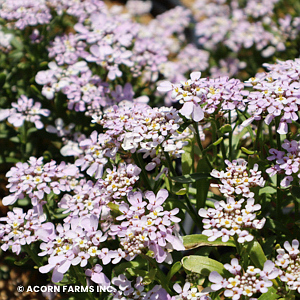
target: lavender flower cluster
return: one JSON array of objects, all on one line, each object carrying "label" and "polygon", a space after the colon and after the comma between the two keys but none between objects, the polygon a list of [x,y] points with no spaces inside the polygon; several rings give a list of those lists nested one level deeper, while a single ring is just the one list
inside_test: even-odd
[{"label": "lavender flower cluster", "polygon": [[288,187],[293,181],[295,177],[300,178],[299,171],[299,164],[300,160],[299,155],[299,142],[294,140],[289,141],[285,138],[282,148],[286,151],[283,151],[272,148],[269,150],[272,155],[267,158],[270,161],[275,161],[276,163],[275,165],[265,170],[270,176],[274,176],[276,174],[282,174],[285,176],[281,182],[281,186]]},{"label": "lavender flower cluster", "polygon": [[[126,12],[120,5],[108,5],[102,0],[31,0],[0,0],[0,21],[6,25],[0,27],[0,66],[6,69],[0,73],[1,103],[5,106],[0,110],[1,138],[10,139],[13,131],[19,135],[12,140],[17,145],[16,149],[9,145],[1,152],[0,163],[20,160],[6,174],[9,194],[1,202],[14,207],[0,221],[0,242],[2,251],[11,250],[18,255],[23,251],[35,254],[35,263],[41,273],[52,273],[51,279],[56,285],[81,279],[83,284],[115,287],[109,299],[123,299],[209,300],[216,298],[249,299],[273,291],[272,284],[286,285],[286,293],[299,292],[299,241],[285,242],[274,263],[260,253],[254,253],[265,262],[262,270],[256,266],[252,247],[256,242],[254,232],[263,229],[267,219],[284,217],[286,203],[294,201],[292,208],[296,226],[300,208],[291,190],[280,188],[299,184],[299,143],[296,135],[290,136],[291,124],[295,133],[299,119],[300,59],[264,63],[267,72],[257,74],[245,82],[229,77],[244,68],[245,79],[250,69],[243,60],[257,52],[265,58],[286,50],[300,32],[300,18],[281,12],[281,18],[274,15],[279,1],[196,0],[190,9],[178,6],[144,23],[138,21],[151,10],[150,2],[128,1]],[[206,280],[206,270],[196,262],[190,267],[193,258],[182,251],[204,245],[209,247],[219,243],[237,247],[229,253],[240,256],[223,266],[232,276],[226,279],[214,270]],[[270,152],[269,161],[275,163],[265,171],[271,175],[284,175],[281,186],[266,178],[259,163],[264,160],[264,145]],[[275,244],[279,237],[278,232],[274,242],[270,237],[280,226],[270,220],[258,241]],[[219,270],[226,257],[218,262],[205,256],[199,256],[199,261],[207,262],[210,269]],[[185,36],[186,29],[192,30],[191,22],[194,16],[198,46]],[[241,158],[239,149],[242,144],[254,148],[247,159]],[[49,150],[40,149],[32,141],[39,138],[48,139]],[[190,232],[196,235],[181,238],[189,226],[190,216],[194,223]],[[276,190],[276,201],[265,191]],[[219,171],[215,169],[221,162],[227,169]],[[210,175],[220,182],[210,185]],[[275,134],[278,140],[276,150],[273,141]],[[179,109],[171,106],[176,102],[182,105]],[[24,210],[15,206],[28,203]],[[37,136],[28,133],[28,128],[33,129]],[[204,230],[200,235],[201,216]],[[268,215],[257,218],[261,212]],[[263,142],[270,141],[271,147]],[[164,100],[162,93],[168,93]]]},{"label": "lavender flower cluster", "polygon": [[255,211],[260,210],[261,206],[260,204],[254,204],[254,198],[248,198],[245,206],[242,209],[242,203],[244,203],[244,199],[237,201],[233,198],[227,198],[227,201],[214,202],[215,209],[211,208],[207,210],[202,207],[199,211],[199,215],[204,218],[203,221],[205,230],[202,233],[207,236],[209,241],[213,241],[221,237],[223,242],[227,242],[231,236],[237,235],[237,239],[238,243],[243,243],[252,241],[254,237],[246,230],[247,228],[262,229],[265,223],[265,218],[260,220],[256,219]]},{"label": "lavender flower cluster", "polygon": [[211,175],[212,176],[219,179],[223,184],[211,184],[212,187],[218,187],[220,191],[224,196],[229,197],[235,197],[236,195],[240,195],[247,198],[254,198],[254,193],[250,191],[250,188],[257,186],[263,187],[265,185],[265,181],[261,175],[261,171],[258,171],[258,164],[254,164],[254,168],[247,171],[247,162],[243,159],[238,159],[231,162],[227,160],[224,161],[228,167],[227,166],[226,171],[222,171],[212,170]]},{"label": "lavender flower cluster", "polygon": [[0,218],[0,222],[6,222],[6,224],[0,224],[0,237],[2,242],[1,249],[6,252],[11,247],[12,252],[19,255],[21,251],[21,246],[25,245],[29,245],[34,242],[36,242],[39,238],[36,232],[39,230],[45,230],[50,223],[43,223],[44,219],[41,217],[39,218],[32,208],[25,213],[24,214],[23,209],[14,206],[13,211],[8,212],[6,217]]},{"label": "lavender flower cluster", "polygon": [[201,121],[205,117],[220,112],[225,112],[236,109],[240,109],[244,107],[243,96],[247,94],[247,91],[243,91],[244,86],[243,83],[236,79],[230,79],[226,77],[215,79],[200,78],[201,76],[201,72],[192,72],[189,80],[183,81],[179,84],[173,84],[167,81],[161,82],[157,89],[162,92],[171,92],[171,97],[183,105],[179,112],[184,116],[197,122]]},{"label": "lavender flower cluster", "polygon": [[[187,138],[191,135],[187,130],[179,134],[178,129],[183,122],[176,109],[167,107],[153,108],[144,104],[131,104],[115,106],[106,110],[102,117],[97,115],[93,115],[94,122],[96,122],[103,126],[105,133],[99,135],[97,141],[97,132],[92,133],[90,140],[82,141],[79,146],[89,146],[89,150],[84,148],[86,155],[76,161],[77,166],[82,166],[84,161],[83,170],[92,163],[93,169],[88,169],[88,174],[91,175],[96,171],[96,163],[100,169],[106,162],[104,157],[114,157],[117,151],[127,151],[133,153],[143,153],[143,159],[149,158],[152,160],[145,167],[147,171],[153,170],[156,166],[160,165],[162,160],[165,160],[165,151],[173,158],[179,158],[183,152],[182,148],[187,144]],[[102,151],[98,144],[103,145]],[[101,176],[100,170],[97,176]]]},{"label": "lavender flower cluster", "polygon": [[120,244],[124,250],[119,249],[120,260],[122,257],[131,260],[139,254],[151,251],[153,256],[159,263],[163,262],[172,263],[172,257],[170,253],[173,249],[180,251],[185,249],[180,239],[174,235],[176,228],[174,224],[180,222],[179,218],[175,216],[179,211],[178,207],[170,211],[165,211],[162,205],[168,197],[168,190],[161,189],[156,196],[152,191],[145,192],[145,198],[149,201],[143,201],[141,192],[136,192],[128,196],[129,206],[126,202],[118,207],[123,214],[115,219],[123,222],[119,225],[111,225],[110,235],[117,235],[120,239]]},{"label": "lavender flower cluster", "polygon": [[50,114],[50,110],[41,108],[41,102],[35,102],[35,104],[33,99],[28,99],[25,95],[21,95],[16,104],[14,101],[11,105],[13,107],[10,109],[0,109],[0,121],[6,120],[15,127],[21,127],[25,122],[29,122],[34,124],[37,129],[41,129],[45,126],[41,119],[41,116],[48,117]]},{"label": "lavender flower cluster", "polygon": [[285,284],[286,282],[286,287],[290,290],[297,290],[300,294],[300,279],[299,281],[300,268],[299,245],[299,241],[295,239],[291,245],[287,240],[284,244],[284,248],[277,249],[278,254],[276,258],[275,264],[280,268],[280,278]]},{"label": "lavender flower cluster", "polygon": [[240,53],[242,49],[249,49],[252,47],[261,52],[262,57],[268,57],[272,55],[277,51],[281,52],[286,50],[286,41],[295,39],[299,30],[299,16],[293,17],[289,14],[284,15],[279,18],[275,19],[275,7],[279,1],[275,0],[270,1],[266,0],[262,1],[253,0],[244,2],[234,0],[230,1],[217,0],[213,1],[202,0],[198,0],[193,3],[192,10],[196,20],[196,33],[199,38],[199,42],[206,50],[215,50],[220,45],[227,47],[232,53]]},{"label": "lavender flower cluster", "polygon": [[2,201],[3,205],[13,205],[18,199],[22,199],[28,195],[35,210],[41,215],[43,211],[42,207],[45,202],[45,195],[52,193],[59,194],[63,191],[68,191],[72,190],[77,182],[76,179],[80,177],[78,170],[75,165],[68,165],[64,162],[61,162],[58,166],[54,160],[43,165],[43,157],[38,158],[32,157],[28,161],[28,163],[17,163],[15,167],[12,167],[6,175],[8,178],[9,183],[7,187],[11,193],[11,195],[4,197]]},{"label": "lavender flower cluster", "polygon": [[271,71],[264,73],[259,73],[254,77],[249,79],[247,85],[253,87],[254,91],[250,93],[248,97],[245,101],[248,105],[248,110],[252,116],[248,120],[244,121],[243,126],[247,126],[254,120],[263,120],[268,125],[274,120],[278,119],[279,121],[277,132],[281,134],[288,134],[288,124],[298,120],[298,113],[300,101],[299,96],[299,87],[297,66],[298,62],[297,61],[289,61],[273,65],[264,65]]},{"label": "lavender flower cluster", "polygon": [[264,264],[263,270],[256,268],[253,266],[248,266],[246,270],[243,271],[241,266],[238,261],[239,260],[235,258],[231,260],[231,264],[225,264],[224,266],[234,277],[227,278],[223,278],[218,272],[214,271],[210,273],[209,280],[213,283],[210,288],[214,291],[217,291],[223,288],[225,289],[224,296],[236,300],[242,297],[251,297],[251,299],[259,299],[253,297],[253,295],[259,293],[263,294],[267,292],[269,287],[271,287],[273,284],[271,280],[277,277],[279,273],[279,271],[271,261],[267,260]]}]

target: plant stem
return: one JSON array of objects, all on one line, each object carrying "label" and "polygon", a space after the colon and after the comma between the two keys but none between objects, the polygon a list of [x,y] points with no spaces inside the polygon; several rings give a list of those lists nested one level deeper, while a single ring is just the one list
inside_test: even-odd
[{"label": "plant stem", "polygon": [[[281,212],[282,198],[280,185],[281,179],[281,175],[277,173],[276,184],[277,184],[277,188],[276,205],[276,216],[277,220],[279,220],[281,215]],[[276,127],[275,125],[276,132],[277,150],[281,150],[281,140],[280,135],[277,131],[277,130],[279,126],[279,118],[277,117],[276,116],[275,121]]]},{"label": "plant stem", "polygon": [[31,248],[30,245],[26,244],[25,243],[24,248],[25,250],[30,257],[35,263],[38,267],[42,266],[41,259]]},{"label": "plant stem", "polygon": [[[222,140],[221,143],[221,149],[223,160],[223,164],[224,162],[225,161],[227,157],[226,155],[226,151],[224,143],[224,140]],[[215,122],[216,122],[217,130],[221,128],[220,123],[218,119],[216,119]]]},{"label": "plant stem", "polygon": [[170,170],[173,175],[173,176],[177,176],[177,174],[174,167],[173,166],[173,165],[168,152],[164,152],[165,157],[169,168]]},{"label": "plant stem", "polygon": [[[195,123],[194,121],[193,126],[195,130],[196,134],[195,133],[197,143],[199,147],[202,157],[203,155],[203,151],[204,151],[201,141],[199,132],[198,123]],[[207,156],[205,154],[204,157],[211,171],[213,168]]]},{"label": "plant stem", "polygon": [[[229,133],[229,158],[231,162],[233,159],[232,143],[233,134],[233,130],[232,129]],[[229,111],[228,116],[228,121],[231,127],[231,111]]]},{"label": "plant stem", "polygon": [[259,148],[259,138],[261,135],[263,120],[259,120],[257,128],[256,140],[255,141],[254,150],[258,151],[257,152],[259,151],[258,146]]},{"label": "plant stem", "polygon": [[145,169],[144,163],[140,158],[138,154],[139,153],[133,153],[132,155],[136,163],[141,169],[141,176],[147,189],[149,190],[153,190],[152,189],[148,176],[148,175]]}]

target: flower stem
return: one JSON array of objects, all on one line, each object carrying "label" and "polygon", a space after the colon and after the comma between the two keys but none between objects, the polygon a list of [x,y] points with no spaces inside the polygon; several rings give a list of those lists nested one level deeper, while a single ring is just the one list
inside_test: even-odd
[{"label": "flower stem", "polygon": [[42,266],[42,263],[40,257],[31,249],[30,245],[26,244],[25,243],[24,248],[27,253],[35,263],[38,267]]},{"label": "flower stem", "polygon": [[132,155],[136,163],[141,169],[141,176],[147,189],[150,190],[152,190],[151,184],[149,180],[148,175],[145,169],[144,162],[140,158],[138,154],[139,153],[133,153]]},{"label": "flower stem", "polygon": [[198,123],[195,123],[194,121],[193,126],[195,130],[196,134],[195,133],[197,143],[200,150],[202,156],[204,157],[211,171],[213,168],[207,156],[205,155],[203,156],[203,151],[204,151],[201,141],[199,132]]}]

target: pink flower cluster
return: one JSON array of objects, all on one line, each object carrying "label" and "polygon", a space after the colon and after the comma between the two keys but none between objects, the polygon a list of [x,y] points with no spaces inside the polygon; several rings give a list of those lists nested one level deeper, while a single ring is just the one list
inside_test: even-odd
[{"label": "pink flower cluster", "polygon": [[107,174],[104,180],[99,180],[99,183],[102,184],[104,189],[108,195],[114,199],[119,199],[123,197],[128,195],[133,188],[134,184],[139,180],[139,176],[141,170],[138,166],[131,164],[126,165],[125,163],[119,163],[118,168],[114,165],[113,170],[109,169],[106,170]]},{"label": "pink flower cluster", "polygon": [[12,167],[6,174],[9,183],[7,186],[11,194],[3,198],[2,203],[5,205],[13,205],[18,199],[22,199],[28,196],[31,200],[31,202],[35,210],[42,214],[42,206],[45,200],[45,195],[50,194],[51,190],[54,194],[59,194],[63,191],[71,191],[74,187],[72,184],[76,185],[77,181],[76,179],[80,176],[77,168],[73,165],[67,165],[64,161],[57,166],[55,161],[53,161],[43,164],[43,157],[37,158],[31,156],[27,163],[18,162],[15,167]]},{"label": "pink flower cluster", "polygon": [[176,109],[167,107],[153,108],[144,104],[133,104],[128,105],[120,105],[107,109],[101,119],[97,115],[93,116],[94,120],[104,127],[106,133],[100,136],[106,137],[106,144],[103,144],[112,156],[117,151],[123,152],[124,150],[133,153],[143,153],[143,159],[149,158],[152,160],[146,166],[147,171],[153,170],[156,166],[161,164],[161,161],[165,159],[164,152],[168,152],[172,158],[179,158],[183,152],[182,148],[187,144],[186,138],[191,134],[187,132],[179,133],[177,131],[182,123],[182,119],[180,118]]},{"label": "pink flower cluster", "polygon": [[29,122],[34,124],[37,129],[41,129],[45,126],[41,120],[41,116],[48,117],[50,114],[50,110],[41,108],[41,103],[37,102],[34,103],[33,99],[28,99],[25,95],[21,95],[16,104],[14,101],[11,109],[0,109],[0,121],[3,121],[5,119],[15,127],[19,127],[23,126],[24,122]]},{"label": "pink flower cluster", "polygon": [[[106,251],[101,244],[103,242],[107,239],[107,235],[103,235],[102,231],[97,229],[98,227],[99,219],[94,215],[90,215],[79,218],[73,218],[70,224],[58,224],[51,234],[42,230],[39,231],[39,239],[43,240],[40,246],[41,252],[37,255],[42,256],[49,255],[48,264],[39,268],[41,273],[47,273],[53,270],[52,277],[52,282],[60,282],[63,278],[64,274],[68,271],[71,266],[79,265],[83,268],[86,267],[90,258],[99,257],[102,261],[105,264],[109,263],[111,259]],[[98,272],[96,278],[101,278],[103,282],[97,282],[98,284],[109,285],[109,280],[102,272],[100,267],[100,272]]]},{"label": "pink flower cluster", "polygon": [[177,56],[178,60],[174,61],[168,60],[167,62],[160,65],[159,68],[160,73],[164,76],[166,80],[173,82],[185,81],[185,74],[190,73],[194,71],[205,71],[209,66],[209,56],[210,56],[209,52],[198,48],[193,44],[188,44],[181,49]]},{"label": "pink flower cluster", "polygon": [[256,219],[255,211],[260,210],[261,206],[260,204],[254,204],[254,198],[247,198],[244,208],[242,206],[244,199],[237,201],[232,198],[227,198],[227,201],[214,202],[215,209],[211,208],[206,209],[202,208],[199,211],[199,215],[204,218],[203,221],[204,225],[203,227],[205,230],[201,233],[207,236],[209,241],[213,241],[221,237],[223,242],[227,242],[231,236],[237,235],[237,241],[240,243],[248,242],[253,240],[253,236],[245,229],[251,228],[256,229],[262,229],[265,223],[265,218],[260,220]]},{"label": "pink flower cluster", "polygon": [[183,105],[179,112],[188,119],[192,119],[196,122],[201,121],[205,116],[205,114],[210,115],[221,111],[226,112],[237,108],[241,109],[244,107],[243,100],[243,95],[247,95],[247,91],[243,91],[244,85],[237,79],[230,79],[227,77],[223,77],[216,79],[201,78],[201,72],[192,72],[189,80],[183,81],[179,84],[172,84],[171,82],[165,81],[160,83],[157,89],[162,92],[171,92],[171,97]]},{"label": "pink flower cluster", "polygon": [[186,282],[183,288],[177,283],[173,286],[173,289],[179,294],[172,298],[172,300],[179,300],[211,300],[211,297],[207,296],[208,292],[212,292],[214,291],[209,288],[206,288],[199,292],[197,287],[191,287],[191,283],[190,282]]},{"label": "pink flower cluster", "polygon": [[87,19],[89,18],[92,13],[102,12],[106,12],[107,8],[103,0],[86,0],[82,1],[74,0],[52,0],[50,1],[48,0],[47,3],[48,6],[53,9],[59,14],[57,15],[61,15],[64,13],[73,16],[77,18],[79,22],[83,22]]},{"label": "pink flower cluster", "polygon": [[298,113],[300,102],[300,87],[298,71],[297,69],[299,62],[297,61],[289,61],[275,65],[266,64],[265,66],[272,71],[265,73],[260,73],[256,74],[256,77],[251,78],[246,82],[248,86],[253,86],[254,91],[250,93],[248,97],[245,101],[248,105],[248,111],[251,116],[248,120],[244,121],[242,125],[245,126],[249,125],[254,120],[263,120],[268,125],[276,118],[280,120],[277,130],[279,134],[288,134],[288,124],[298,120]]},{"label": "pink flower cluster", "polygon": [[74,34],[70,33],[69,35],[61,36],[56,36],[54,40],[50,45],[48,49],[49,53],[49,58],[54,57],[58,65],[62,65],[66,64],[70,65],[75,64],[78,60],[78,58],[85,58],[89,53],[85,51],[86,43],[82,41]]},{"label": "pink flower cluster", "polygon": [[117,288],[112,292],[113,296],[113,300],[121,299],[122,300],[126,299],[131,300],[135,299],[142,300],[153,300],[158,299],[171,300],[170,295],[159,285],[154,286],[149,292],[145,291],[145,284],[142,283],[143,279],[140,275],[136,279],[132,287],[132,281],[128,280],[124,274],[118,275],[120,276],[112,278],[112,284]]},{"label": "pink flower cluster", "polygon": [[26,212],[28,213],[23,213],[23,209],[15,207],[14,206],[13,211],[8,212],[6,217],[0,218],[0,221],[5,221],[7,224],[0,224],[0,239],[2,244],[1,249],[5,251],[11,248],[12,252],[19,255],[22,245],[28,245],[38,240],[38,235],[37,237],[36,232],[46,226],[48,223],[42,224],[44,218],[39,218],[32,208]]},{"label": "pink flower cluster", "polygon": [[264,263],[263,271],[253,266],[248,266],[246,270],[243,271],[241,265],[239,265],[238,258],[231,259],[231,264],[225,264],[224,266],[234,277],[227,278],[223,278],[218,272],[214,271],[210,273],[209,280],[213,283],[210,288],[214,291],[217,291],[223,288],[225,289],[224,296],[237,300],[241,298],[244,299],[244,297],[250,297],[254,300],[254,296],[259,293],[263,294],[267,292],[269,287],[271,287],[273,284],[271,280],[275,279],[279,274],[279,270],[275,266],[275,264],[268,260]]},{"label": "pink flower cluster", "polygon": [[279,0],[267,0],[259,1],[253,0],[244,2],[216,0],[212,1],[206,0],[198,0],[194,2],[192,9],[197,22],[196,27],[196,33],[199,38],[199,42],[206,50],[216,50],[219,44],[224,45],[233,52],[237,53],[243,48],[248,49],[254,46],[258,52],[259,50],[262,56],[267,57],[271,56],[277,51],[285,51],[285,42],[290,39],[294,39],[299,31],[297,24],[297,18],[293,18],[289,15],[284,16],[284,18],[279,18],[278,21],[274,18],[274,7]]},{"label": "pink flower cluster", "polygon": [[86,62],[80,61],[66,67],[57,66],[55,62],[50,62],[48,70],[38,72],[35,79],[38,84],[43,85],[42,93],[46,98],[50,100],[54,98],[57,92],[61,92],[66,95],[68,103],[68,109],[71,110],[73,109],[78,112],[81,111],[85,111],[88,106],[97,107],[108,105],[107,101],[106,92],[108,93],[107,84],[102,81],[99,76],[92,74]]},{"label": "pink flower cluster", "polygon": [[218,187],[221,193],[225,195],[226,197],[240,195],[249,198],[249,197],[254,198],[254,193],[250,191],[250,188],[257,186],[263,187],[265,183],[264,179],[261,175],[261,171],[258,171],[258,164],[254,164],[253,169],[247,170],[247,162],[243,159],[232,160],[232,162],[225,160],[227,166],[226,171],[222,171],[212,170],[211,175],[212,176],[221,180],[222,184],[211,184],[212,187]]},{"label": "pink flower cluster", "polygon": [[267,169],[266,171],[270,176],[274,176],[276,174],[284,174],[285,176],[281,182],[281,186],[285,187],[289,186],[295,177],[300,178],[299,167],[300,169],[300,145],[299,141],[294,141],[296,140],[288,141],[286,138],[281,146],[286,151],[281,151],[273,148],[268,151],[273,155],[266,158],[271,161],[275,161],[276,163],[275,165]]},{"label": "pink flower cluster", "polygon": [[144,196],[148,201],[143,201],[143,194],[140,192],[129,193],[128,198],[129,204],[125,203],[119,205],[119,210],[123,213],[115,219],[123,222],[119,225],[111,225],[109,235],[120,237],[120,243],[122,247],[118,249],[120,258],[124,257],[128,260],[132,260],[138,255],[142,253],[146,254],[150,250],[153,254],[153,256],[157,262],[161,263],[163,262],[172,263],[172,258],[170,251],[174,249],[179,251],[185,249],[181,240],[176,235],[177,230],[174,224],[181,220],[175,216],[179,211],[178,207],[170,211],[165,211],[162,205],[168,197],[168,190],[162,189],[156,195],[151,191],[147,191]]},{"label": "pink flower cluster", "polygon": [[0,17],[6,20],[10,21],[15,22],[13,25],[15,28],[23,30],[26,26],[35,26],[39,24],[48,24],[52,18],[52,16],[45,0],[5,0],[0,2]]},{"label": "pink flower cluster", "polygon": [[72,193],[68,193],[64,194],[58,204],[59,208],[63,209],[63,213],[66,214],[66,218],[64,218],[64,223],[70,223],[73,218],[86,216],[91,215],[95,215],[102,218],[108,214],[109,209],[105,206],[111,199],[107,196],[98,181],[94,184],[91,180],[87,181],[83,179],[78,181],[76,185],[72,191]]},{"label": "pink flower cluster", "polygon": [[281,271],[280,275],[280,279],[284,282],[289,290],[296,290],[300,295],[300,259],[299,252],[300,254],[299,247],[299,240],[294,239],[291,245],[287,240],[284,244],[284,248],[277,249],[278,254],[276,258],[275,264],[279,267]]}]

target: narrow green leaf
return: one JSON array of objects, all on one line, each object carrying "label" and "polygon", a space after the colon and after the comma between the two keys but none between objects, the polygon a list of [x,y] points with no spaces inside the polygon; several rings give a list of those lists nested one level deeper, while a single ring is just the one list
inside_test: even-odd
[{"label": "narrow green leaf", "polygon": [[[202,178],[195,183],[196,191],[197,191],[196,198],[196,206],[197,212],[200,208],[204,208],[206,199],[207,199],[207,195],[209,190],[210,184],[210,180],[207,180],[210,178]],[[200,172],[205,172],[209,173],[210,169],[205,159],[200,159],[197,166],[197,172],[202,173]]]},{"label": "narrow green leaf", "polygon": [[294,186],[291,188],[291,193],[297,202],[300,203],[300,187]]},{"label": "narrow green leaf", "polygon": [[185,188],[183,188],[179,190],[176,192],[176,195],[185,195],[187,193],[187,189]]},{"label": "narrow green leaf", "polygon": [[192,173],[192,169],[194,160],[193,153],[193,149],[194,145],[191,140],[190,140],[187,146],[186,145],[183,149],[184,152],[181,157],[182,167],[182,174],[188,174]]},{"label": "narrow green leaf", "polygon": [[1,89],[4,85],[6,80],[6,75],[3,73],[1,73],[0,76],[0,87]]},{"label": "narrow green leaf", "polygon": [[243,147],[241,147],[241,150],[245,153],[249,155],[252,155],[256,152],[254,151],[248,150],[247,148]]},{"label": "narrow green leaf", "polygon": [[249,255],[251,260],[255,266],[261,269],[263,269],[264,263],[265,263],[267,259],[261,246],[257,241],[251,241],[247,247],[247,252]]},{"label": "narrow green leaf", "polygon": [[171,177],[171,180],[184,184],[188,183],[192,183],[204,178],[210,178],[210,174],[208,173],[196,173],[192,174],[189,174],[175,177]]},{"label": "narrow green leaf", "polygon": [[184,245],[187,250],[193,249],[202,246],[228,246],[235,247],[235,245],[234,241],[230,239],[228,242],[222,242],[220,238],[214,241],[207,241],[208,237],[202,234],[192,234],[194,235],[189,235],[183,236],[183,243]]},{"label": "narrow green leaf", "polygon": [[11,137],[9,140],[15,143],[20,143],[20,139],[19,136],[13,136],[15,137]]},{"label": "narrow green leaf", "polygon": [[224,268],[223,264],[217,261],[212,259],[205,256],[204,256],[190,255],[192,256],[187,256],[182,259],[182,264],[183,266],[186,270],[200,274],[204,276],[208,276],[212,271],[216,271],[222,276],[226,276],[224,277],[230,276],[230,273]]},{"label": "narrow green leaf", "polygon": [[40,67],[43,68],[44,68],[48,66],[48,62],[46,61],[44,61],[40,63]]},{"label": "narrow green leaf", "polygon": [[36,94],[39,95],[41,95],[41,93],[35,85],[30,85],[31,90]]},{"label": "narrow green leaf", "polygon": [[223,137],[220,137],[218,140],[213,143],[211,144],[215,146],[216,146],[220,144],[223,140]]},{"label": "narrow green leaf", "polygon": [[167,280],[168,282],[171,281],[172,277],[182,268],[182,265],[180,261],[178,261],[174,263],[171,268],[167,275]]},{"label": "narrow green leaf", "polygon": [[23,266],[30,258],[31,257],[27,256],[25,258],[19,261],[14,261],[14,264],[18,266]]}]

